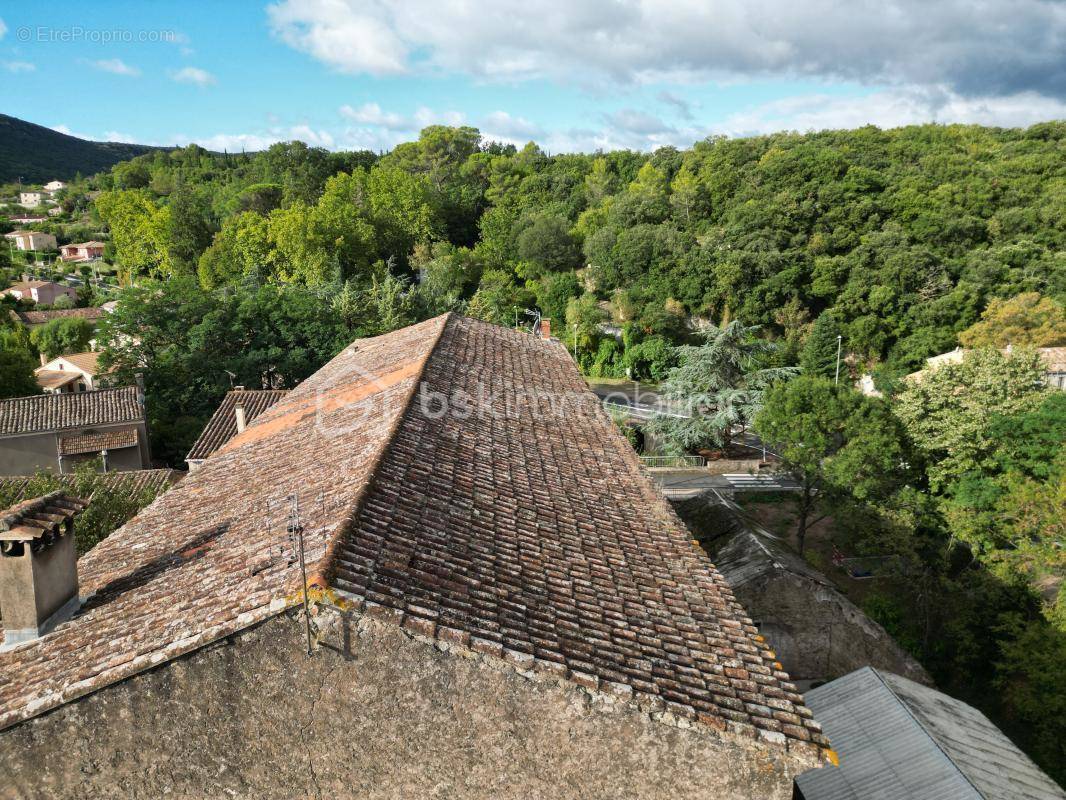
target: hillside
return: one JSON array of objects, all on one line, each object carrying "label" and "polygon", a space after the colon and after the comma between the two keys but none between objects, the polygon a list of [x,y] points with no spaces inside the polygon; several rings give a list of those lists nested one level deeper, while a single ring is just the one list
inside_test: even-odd
[{"label": "hillside", "polygon": [[40,183],[55,179],[70,180],[79,172],[86,175],[106,170],[118,162],[159,149],[151,146],[124,143],[88,141],[6,115],[0,114],[0,182],[11,182],[21,177],[23,183]]}]

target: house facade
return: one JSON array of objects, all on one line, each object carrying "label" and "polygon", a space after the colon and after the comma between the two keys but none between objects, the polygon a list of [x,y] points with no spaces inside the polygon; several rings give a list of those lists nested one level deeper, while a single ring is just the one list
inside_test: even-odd
[{"label": "house facade", "polygon": [[38,384],[47,393],[66,393],[90,391],[104,387],[103,374],[99,365],[100,352],[85,352],[65,355],[44,362],[35,372]]},{"label": "house facade", "polygon": [[81,461],[102,458],[105,471],[125,471],[147,469],[151,464],[148,435],[142,396],[135,386],[70,393],[52,393],[29,397],[0,400],[0,475],[30,474],[42,470],[63,474],[70,471]]},{"label": "house facade", "polygon": [[48,633],[0,651],[0,753],[6,783],[18,797],[58,799],[99,795],[276,798],[319,796],[523,798],[790,798],[795,775],[824,763],[829,741],[729,587],[643,473],[638,458],[590,392],[562,345],[452,314],[353,344],[212,453],[196,470],[80,559],[72,596],[91,598]]},{"label": "house facade", "polygon": [[36,231],[19,230],[5,234],[5,238],[13,242],[15,248],[21,251],[30,251],[53,250],[57,248],[57,241],[53,234]]},{"label": "house facade", "polygon": [[73,262],[93,261],[102,258],[106,243],[98,241],[88,241],[90,242],[77,243],[65,245],[60,248],[61,257],[62,261]]},{"label": "house facade", "polygon": [[19,204],[27,208],[35,208],[42,204],[46,196],[45,192],[37,191],[20,192],[19,199]]},{"label": "house facade", "polygon": [[44,189],[49,195],[53,195],[67,186],[65,182],[58,180],[54,180],[44,185]]},{"label": "house facade", "polygon": [[40,281],[32,280],[15,283],[0,293],[12,296],[18,299],[43,305],[52,305],[61,297],[68,297],[72,301],[77,301],[77,291],[72,287],[59,284],[49,281]]}]

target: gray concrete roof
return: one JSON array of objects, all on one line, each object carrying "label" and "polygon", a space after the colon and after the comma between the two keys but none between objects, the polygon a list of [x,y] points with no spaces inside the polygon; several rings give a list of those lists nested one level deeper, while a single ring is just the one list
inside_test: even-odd
[{"label": "gray concrete roof", "polygon": [[1062,800],[1066,794],[977,709],[942,693],[893,674],[866,667],[808,692],[804,697],[830,737],[841,764],[805,773],[795,780],[806,800],[1019,800]]}]

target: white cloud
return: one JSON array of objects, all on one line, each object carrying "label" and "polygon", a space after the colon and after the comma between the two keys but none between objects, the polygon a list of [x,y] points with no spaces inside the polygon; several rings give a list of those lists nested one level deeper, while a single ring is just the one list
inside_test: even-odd
[{"label": "white cloud", "polygon": [[650,136],[674,132],[675,128],[669,125],[657,117],[646,112],[630,108],[626,108],[606,115],[607,122],[616,129],[640,136]]},{"label": "white cloud", "polygon": [[314,146],[328,148],[332,148],[334,144],[334,139],[332,135],[326,131],[316,131],[306,124],[294,126],[290,130],[290,139],[297,139],[309,145]]},{"label": "white cloud", "polygon": [[394,32],[392,20],[380,18],[387,15],[387,8],[367,2],[368,9],[361,9],[362,3],[350,3],[333,0],[302,0],[298,3],[282,2],[267,7],[271,30],[286,43],[344,72],[369,72],[375,74],[392,74],[404,72],[408,50],[398,34]]},{"label": "white cloud", "polygon": [[340,116],[356,125],[345,130],[337,145],[346,149],[365,149],[378,150],[389,149],[399,143],[416,138],[422,128],[432,125],[458,126],[464,123],[465,117],[462,112],[451,110],[439,111],[425,107],[419,107],[411,115],[385,110],[376,102],[368,102],[356,107],[344,105],[339,108]]},{"label": "white cloud", "polygon": [[503,110],[493,112],[485,116],[481,124],[484,136],[488,140],[523,145],[529,141],[544,135],[544,130],[538,125],[520,116],[514,116]]},{"label": "white cloud", "polygon": [[1066,3],[1037,0],[974,4],[967,0],[811,0],[803,4],[788,0],[712,0],[666,3],[657,0],[572,0],[564,5],[550,0],[467,0],[280,0],[268,7],[269,23],[276,37],[339,71],[383,75],[430,70],[462,73],[486,80],[552,79],[579,84],[780,77],[844,80],[872,86],[944,86],[963,96],[1005,96],[1027,91],[1066,97]]},{"label": "white cloud", "polygon": [[3,63],[3,66],[6,71],[13,73],[24,73],[36,71],[36,65],[32,63],[21,61],[11,61]]},{"label": "white cloud", "polygon": [[90,65],[94,68],[100,71],[122,76],[133,77],[139,76],[142,72],[137,68],[129,65],[117,58],[92,61]]},{"label": "white cloud", "polygon": [[216,79],[213,75],[205,70],[195,67],[189,66],[171,73],[171,77],[175,82],[197,85],[201,87],[216,83]]},{"label": "white cloud", "polygon": [[356,123],[381,127],[391,130],[410,130],[412,121],[399,114],[392,112],[384,112],[378,104],[373,102],[368,102],[356,108],[344,104],[340,109],[341,115]]},{"label": "white cloud", "polygon": [[267,130],[253,133],[218,133],[206,136],[195,137],[184,134],[178,134],[172,137],[172,142],[180,145],[197,144],[209,150],[234,152],[239,151],[254,151],[265,150],[273,144],[286,141],[299,140],[311,146],[323,147],[331,149],[338,145],[333,134],[324,130],[317,130],[304,123],[288,127],[273,126]]},{"label": "white cloud", "polygon": [[868,124],[886,128],[931,122],[978,124],[1009,127],[1024,127],[1041,121],[1066,118],[1066,102],[1028,91],[1004,97],[965,97],[944,88],[938,90],[913,87],[876,91],[861,97],[842,97],[819,95],[804,95],[766,103],[731,115],[715,128],[714,132],[730,135],[747,135],[785,130],[805,131],[859,127]]},{"label": "white cloud", "polygon": [[7,31],[7,27],[3,19],[0,17],[0,38],[3,38]]},{"label": "white cloud", "polygon": [[116,131],[106,131],[103,136],[103,141],[114,142],[130,143],[137,141],[133,134]]}]

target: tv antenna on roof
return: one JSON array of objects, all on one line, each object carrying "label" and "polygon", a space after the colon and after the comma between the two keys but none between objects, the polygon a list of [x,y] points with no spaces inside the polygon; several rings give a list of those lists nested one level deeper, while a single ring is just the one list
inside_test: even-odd
[{"label": "tv antenna on roof", "polygon": [[227,369],[223,371],[225,371],[229,379],[230,387],[231,391],[234,387],[234,381],[237,376],[236,373],[230,371]]},{"label": "tv antenna on roof", "polygon": [[298,498],[297,493],[292,493],[291,500],[290,518],[287,530],[300,563],[302,597],[305,625],[307,656],[313,655],[311,622],[307,586],[307,578],[303,529],[300,519]]}]

